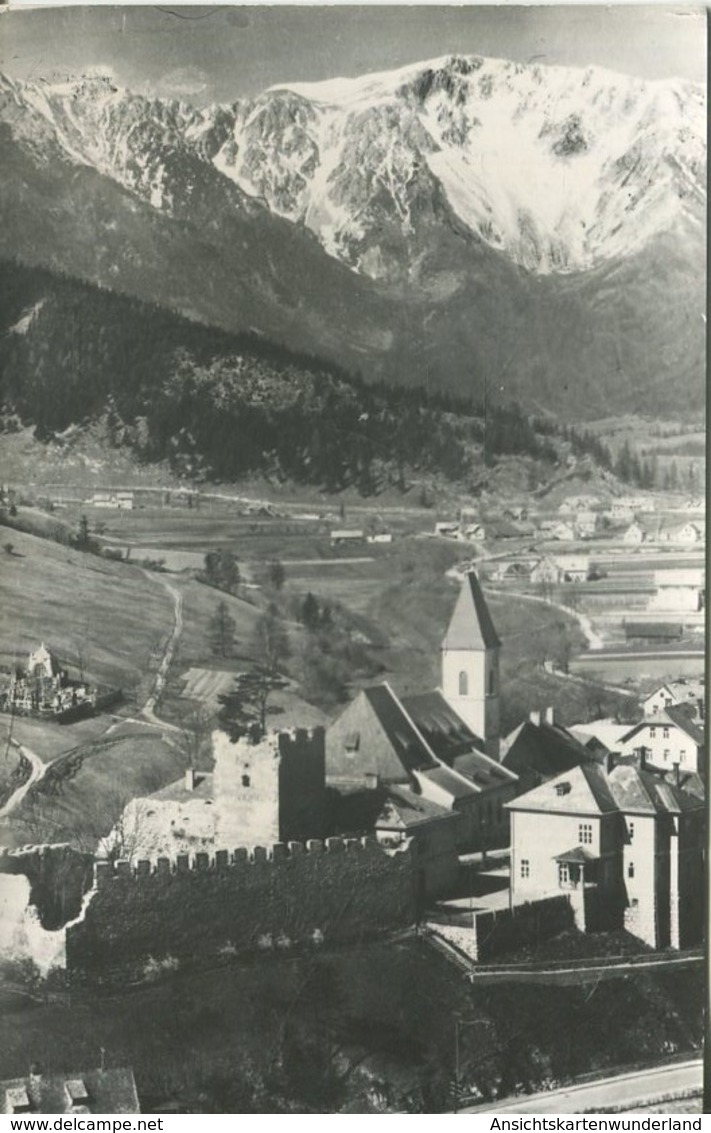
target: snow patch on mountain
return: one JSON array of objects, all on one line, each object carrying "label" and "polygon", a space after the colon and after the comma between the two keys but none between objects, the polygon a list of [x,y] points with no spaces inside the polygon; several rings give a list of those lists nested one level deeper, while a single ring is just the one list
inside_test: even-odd
[{"label": "snow patch on mountain", "polygon": [[313,83],[284,83],[232,105],[197,109],[186,103],[138,96],[118,88],[109,74],[94,74],[57,84],[11,82],[2,87],[13,129],[31,138],[30,114],[23,123],[17,107],[23,103],[44,126],[34,139],[35,149],[46,145],[48,131],[67,160],[93,167],[144,198],[158,211],[191,210],[199,189],[225,195],[218,185],[232,184],[231,208],[254,198],[278,215],[312,230],[326,251],[358,271],[377,276],[416,264],[433,229],[447,222],[446,209],[479,239],[531,272],[542,274],[584,270],[635,253],[659,233],[670,231],[705,207],[706,109],[703,89],[677,80],[651,82],[601,69],[526,65],[475,56],[447,56],[390,71]]}]

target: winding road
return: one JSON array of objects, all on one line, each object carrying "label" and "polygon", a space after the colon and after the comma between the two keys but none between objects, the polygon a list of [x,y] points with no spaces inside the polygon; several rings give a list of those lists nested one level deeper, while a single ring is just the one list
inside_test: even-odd
[{"label": "winding road", "polygon": [[10,740],[11,745],[16,748],[19,752],[31,764],[31,773],[27,780],[16,789],[0,810],[0,819],[4,819],[10,816],[21,804],[31,787],[41,779],[45,773],[46,766],[39,756],[25,745],[20,744],[14,740]]}]

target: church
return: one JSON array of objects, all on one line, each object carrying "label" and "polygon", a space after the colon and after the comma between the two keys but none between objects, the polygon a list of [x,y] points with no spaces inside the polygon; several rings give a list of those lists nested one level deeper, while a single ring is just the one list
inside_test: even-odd
[{"label": "church", "polygon": [[345,809],[348,799],[363,799],[369,792],[382,801],[382,811],[371,818],[380,835],[399,826],[405,834],[415,818],[421,829],[425,807],[430,825],[447,814],[454,822],[450,826],[459,853],[507,846],[509,825],[505,804],[517,794],[517,775],[498,761],[500,745],[500,697],[499,660],[501,645],[475,571],[465,575],[441,649],[441,688],[400,698],[387,683],[363,689],[326,732],[326,785],[343,797]]}]

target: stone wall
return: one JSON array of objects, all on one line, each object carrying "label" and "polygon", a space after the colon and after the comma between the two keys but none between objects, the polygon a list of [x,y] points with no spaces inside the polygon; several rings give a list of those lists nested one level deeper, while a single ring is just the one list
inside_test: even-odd
[{"label": "stone wall", "polygon": [[74,982],[106,983],[139,980],[159,968],[195,968],[212,966],[229,956],[257,950],[362,939],[412,923],[416,917],[413,857],[410,845],[387,853],[374,839],[332,839],[312,841],[216,852],[213,857],[205,853],[152,862],[97,862],[94,891],[81,921],[67,927],[67,968]]},{"label": "stone wall", "polygon": [[84,893],[90,887],[93,855],[76,850],[67,843],[32,845],[15,850],[0,847],[0,874],[23,874],[30,881],[30,902],[36,909],[39,923],[43,929],[51,931],[59,929],[80,912]]}]

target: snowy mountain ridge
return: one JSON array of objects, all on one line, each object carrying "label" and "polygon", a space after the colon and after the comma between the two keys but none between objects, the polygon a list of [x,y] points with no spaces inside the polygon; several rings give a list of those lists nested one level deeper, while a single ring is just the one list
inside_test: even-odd
[{"label": "snowy mountain ridge", "polygon": [[[381,279],[409,278],[438,226],[455,220],[472,236],[534,274],[584,271],[638,251],[655,236],[690,222],[702,234],[705,194],[705,100],[702,88],[676,80],[648,81],[595,68],[526,65],[475,56],[448,56],[394,70],[351,78],[278,84],[255,97],[200,109],[183,102],[147,98],[116,87],[110,77],[95,74],[59,84],[6,81],[0,89],[0,117],[6,118],[11,102],[33,111],[66,160],[89,165],[139,194],[156,209],[171,212],[179,200],[186,207],[202,181],[227,180],[220,188],[239,209],[266,205],[273,213],[312,230],[326,251],[359,273]],[[15,121],[15,129],[31,132],[31,125]]]}]

